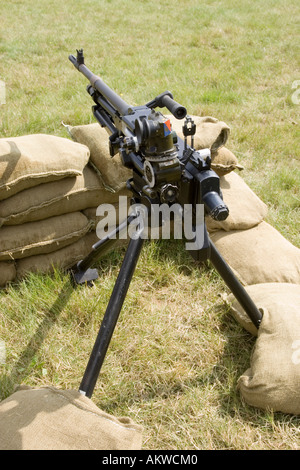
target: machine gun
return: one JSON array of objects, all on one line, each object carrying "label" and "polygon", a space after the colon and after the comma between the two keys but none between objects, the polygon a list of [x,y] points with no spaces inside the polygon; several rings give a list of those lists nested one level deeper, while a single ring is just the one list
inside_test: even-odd
[{"label": "machine gun", "polygon": [[[222,198],[218,175],[210,168],[211,158],[209,149],[197,151],[193,148],[193,137],[196,131],[196,126],[183,106],[176,102],[169,91],[164,92],[145,105],[133,107],[127,103],[97,76],[86,67],[82,50],[77,50],[77,56],[70,55],[69,59],[73,64],[89,81],[87,91],[95,103],[92,108],[95,117],[99,124],[107,129],[109,136],[109,149],[112,159],[118,152],[123,165],[132,170],[132,176],[127,182],[127,187],[132,193],[131,205],[145,207],[150,221],[153,207],[163,204],[171,205],[178,204],[182,207],[191,207],[191,217],[195,238],[189,251],[194,259],[201,262],[210,260],[255,326],[259,327],[262,315],[210,239],[205,226],[204,212],[219,221],[227,219],[229,211]],[[91,397],[124,302],[144,242],[143,227],[130,240],[102,322],[80,386],[80,392]],[[113,231],[94,245],[89,254],[72,268],[72,275],[76,283],[92,283],[98,276],[97,270],[92,268],[110,244],[114,243],[117,235],[138,217],[139,209],[128,216],[126,220]],[[154,108],[166,108],[178,119],[185,119],[183,127],[184,140],[180,139],[172,130],[171,121]],[[199,220],[197,207],[204,207],[203,218]],[[197,237],[197,226],[201,228],[202,237]],[[182,209],[182,218],[187,213]],[[190,136],[191,145],[187,144]]]}]

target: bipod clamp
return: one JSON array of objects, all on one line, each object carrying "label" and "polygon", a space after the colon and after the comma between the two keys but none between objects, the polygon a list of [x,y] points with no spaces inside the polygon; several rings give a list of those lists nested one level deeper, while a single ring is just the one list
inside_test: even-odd
[{"label": "bipod clamp", "polygon": [[80,285],[85,284],[89,287],[93,287],[93,281],[95,281],[98,277],[98,273],[97,269],[87,268],[89,269],[82,269],[81,266],[81,260],[79,263],[70,270],[72,277],[73,283],[76,285]]}]

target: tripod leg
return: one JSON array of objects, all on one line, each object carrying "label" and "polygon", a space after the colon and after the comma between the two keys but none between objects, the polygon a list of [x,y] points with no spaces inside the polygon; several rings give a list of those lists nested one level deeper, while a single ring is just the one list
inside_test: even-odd
[{"label": "tripod leg", "polygon": [[141,250],[144,240],[139,237],[130,239],[128,247],[123,261],[107,308],[87,366],[80,386],[80,392],[84,394],[90,398],[92,394],[99,374],[114,330],[134,272]]},{"label": "tripod leg", "polygon": [[228,265],[217,250],[214,244],[210,240],[210,259],[212,263],[223,279],[231,291],[250,318],[255,326],[258,328],[262,319],[262,315],[242,285],[238,280]]}]

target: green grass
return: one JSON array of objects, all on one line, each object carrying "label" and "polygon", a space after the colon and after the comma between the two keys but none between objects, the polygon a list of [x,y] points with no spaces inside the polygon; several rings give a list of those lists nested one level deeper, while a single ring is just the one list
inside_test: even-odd
[{"label": "green grass", "polygon": [[[102,78],[127,101],[134,105],[146,103],[166,89],[193,114],[218,117],[232,128],[227,147],[234,152],[245,169],[241,176],[269,206],[268,221],[296,246],[300,246],[299,229],[299,106],[292,102],[292,83],[300,78],[298,36],[299,5],[296,1],[228,2],[133,0],[62,2],[55,0],[1,1],[0,59],[0,79],[6,83],[6,104],[0,106],[0,137],[7,137],[35,133],[46,133],[68,137],[61,122],[71,125],[93,123],[90,98],[85,91],[86,79],[68,62],[68,55],[83,47],[87,66]],[[236,390],[237,379],[248,367],[254,339],[231,319],[219,295],[226,288],[215,271],[208,268],[198,269],[185,251],[181,241],[146,243],[127,297],[92,399],[102,409],[117,416],[126,415],[144,426],[143,449],[299,449],[299,417],[252,408],[244,403]],[[6,344],[6,363],[0,366],[1,399],[8,396],[17,382],[33,386],[50,385],[65,388],[78,388],[123,256],[122,249],[105,257],[100,266],[100,276],[93,289],[79,288],[73,291],[68,276],[59,272],[52,276],[33,275],[0,293],[0,339]]]}]

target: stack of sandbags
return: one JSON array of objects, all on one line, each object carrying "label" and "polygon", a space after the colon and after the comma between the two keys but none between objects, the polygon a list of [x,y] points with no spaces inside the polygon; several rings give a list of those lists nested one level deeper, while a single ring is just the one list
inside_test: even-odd
[{"label": "stack of sandbags", "polygon": [[[206,216],[206,223],[211,239],[222,256],[232,269],[256,305],[264,314],[258,331],[232,293],[228,295],[226,300],[234,317],[243,327],[257,338],[251,358],[250,368],[239,378],[238,387],[242,396],[248,404],[261,408],[295,414],[300,414],[300,301],[300,250],[281,235],[276,229],[266,222],[267,207],[238,174],[230,170],[229,160],[228,171],[220,175],[220,185],[225,203],[228,205],[230,215],[224,222],[217,222]],[[220,156],[225,149],[227,155],[230,155],[224,147],[218,151]]]},{"label": "stack of sandbags", "polygon": [[0,139],[0,285],[3,286],[30,271],[48,272],[55,265],[62,267],[69,267],[89,251],[92,245],[97,239],[95,233],[90,233],[93,222],[81,212],[91,206],[110,200],[110,193],[106,190],[93,169],[89,167],[89,148],[66,138],[40,134]]},{"label": "stack of sandbags", "polygon": [[250,366],[238,380],[238,388],[246,403],[259,408],[299,415],[300,409],[300,285],[291,283],[263,283],[246,286],[246,290],[263,314],[263,318],[258,330],[254,326],[239,303],[230,295],[228,299],[233,315],[242,326],[257,338],[251,355]]},{"label": "stack of sandbags", "polygon": [[244,400],[249,404],[259,408],[300,415],[300,250],[283,237],[278,231],[264,220],[268,210],[264,204],[241,179],[236,173],[230,173],[220,178],[224,199],[229,206],[230,216],[223,222],[207,221],[210,237],[218,250],[233,270],[256,305],[264,314],[258,331],[232,293],[226,298],[235,319],[248,331],[257,337],[250,361],[250,366],[240,378],[238,382],[238,388]]}]

